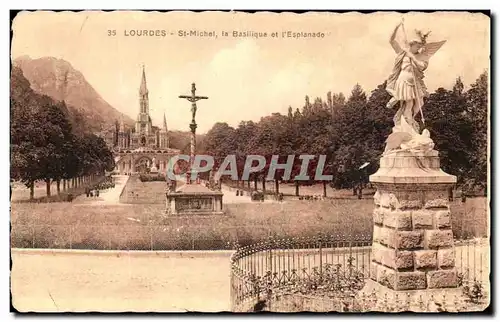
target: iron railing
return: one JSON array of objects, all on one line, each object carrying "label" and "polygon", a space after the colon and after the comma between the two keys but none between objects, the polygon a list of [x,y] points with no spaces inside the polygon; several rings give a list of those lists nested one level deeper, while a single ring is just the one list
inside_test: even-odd
[{"label": "iron railing", "polygon": [[[489,287],[488,277],[489,271],[489,245],[486,239],[471,239],[456,241],[455,246],[456,268],[459,279],[459,291],[440,298],[405,296],[400,298],[385,294],[371,294],[360,292],[370,277],[371,247],[371,236],[352,236],[348,238],[340,236],[320,236],[312,238],[269,239],[263,242],[238,248],[231,258],[231,306],[233,311],[252,311],[257,303],[265,303],[265,310],[288,312],[309,310],[318,311],[356,311],[371,310],[394,311],[438,311],[445,307],[449,311],[461,311],[474,310],[474,300],[484,299]],[[476,299],[468,299],[461,293],[466,287],[470,291],[472,287],[481,288],[483,293]]]},{"label": "iron railing", "polygon": [[272,239],[256,244],[238,248],[231,258],[231,302],[233,309],[237,310],[248,302],[253,303],[279,290],[306,293],[311,290],[322,290],[326,295],[341,294],[348,294],[349,288],[355,289],[362,286],[364,279],[369,276],[371,237],[367,236],[355,236],[351,240],[341,236],[322,236],[311,238]]}]

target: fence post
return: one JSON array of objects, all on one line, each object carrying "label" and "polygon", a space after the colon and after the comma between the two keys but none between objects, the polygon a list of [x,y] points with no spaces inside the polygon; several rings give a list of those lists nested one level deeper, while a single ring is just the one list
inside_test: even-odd
[{"label": "fence post", "polygon": [[230,299],[231,311],[234,311],[235,307],[234,290],[234,274],[232,264],[232,259],[230,262]]},{"label": "fence post", "polygon": [[32,228],[32,248],[35,248],[35,225],[33,225]]},{"label": "fence post", "polygon": [[268,243],[268,258],[269,262],[268,269],[270,271],[271,275],[271,277],[273,272],[272,255],[271,240],[271,238],[269,238]]},{"label": "fence post", "polygon": [[150,241],[151,251],[155,250],[154,249],[153,242],[153,235],[152,228],[148,223],[149,228],[148,226],[149,229],[148,230],[150,234]]},{"label": "fence post", "polygon": [[322,255],[323,255],[322,248],[322,237],[320,234],[319,241],[319,254],[320,258],[319,259],[319,266],[320,282],[322,282],[323,278],[323,274],[322,276],[323,271],[323,267],[322,262],[323,264]]}]

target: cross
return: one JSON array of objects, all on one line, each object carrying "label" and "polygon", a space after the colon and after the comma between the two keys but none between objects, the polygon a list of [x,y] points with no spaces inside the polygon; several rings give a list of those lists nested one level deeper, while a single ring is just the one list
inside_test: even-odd
[{"label": "cross", "polygon": [[197,101],[203,99],[209,99],[205,96],[196,96],[196,88],[195,83],[192,83],[191,96],[185,95],[180,95],[179,98],[186,99],[192,103],[191,111],[192,113],[192,121],[190,125],[191,132],[190,149],[190,155],[189,170],[187,174],[188,175],[187,179],[187,183],[190,184],[191,182],[191,172],[195,154],[196,148],[196,131],[197,125],[195,119],[197,107],[196,104]]},{"label": "cross", "polygon": [[195,119],[197,109],[196,102],[199,100],[204,99],[208,99],[208,97],[204,96],[196,96],[195,91],[196,93],[196,88],[195,83],[192,83],[191,95],[190,96],[186,95],[180,95],[179,98],[181,98],[186,99],[192,103],[191,111],[192,113],[192,124],[196,124]]}]

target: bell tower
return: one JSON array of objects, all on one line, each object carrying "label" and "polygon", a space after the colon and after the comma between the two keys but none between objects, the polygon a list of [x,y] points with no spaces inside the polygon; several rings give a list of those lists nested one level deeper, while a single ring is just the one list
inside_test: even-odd
[{"label": "bell tower", "polygon": [[149,101],[147,85],[144,64],[143,66],[141,82],[139,90],[139,96],[140,110],[136,120],[135,133],[143,133],[147,135],[152,134],[152,128],[151,119],[149,115]]},{"label": "bell tower", "polygon": [[126,140],[126,136],[124,124],[123,119],[123,117],[121,117],[120,120],[120,122],[118,134],[118,144],[119,148],[123,149],[127,147]]},{"label": "bell tower", "polygon": [[166,117],[164,112],[163,125],[161,131],[160,129],[159,138],[159,147],[162,149],[167,149],[169,144],[168,139],[168,131]]}]

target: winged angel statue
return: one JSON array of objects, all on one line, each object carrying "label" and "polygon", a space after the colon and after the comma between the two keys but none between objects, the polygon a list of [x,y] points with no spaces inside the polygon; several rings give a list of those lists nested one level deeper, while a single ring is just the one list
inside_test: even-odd
[{"label": "winged angel statue", "polygon": [[[424,72],[427,68],[431,57],[442,47],[446,40],[437,42],[429,43],[426,40],[430,33],[423,33],[417,29],[414,36],[408,42],[404,28],[404,20],[394,29],[390,39],[390,43],[397,55],[393,70],[387,81],[386,89],[392,97],[387,104],[388,109],[400,106],[394,117],[394,122],[393,133],[386,139],[386,147],[384,155],[398,150],[421,151],[433,150],[434,144],[427,129],[424,129],[420,135],[419,125],[414,118],[419,112],[421,114],[422,122],[425,125],[422,109],[424,103],[423,99],[428,95],[424,80]],[[396,39],[400,30],[404,39],[401,45]]]}]

